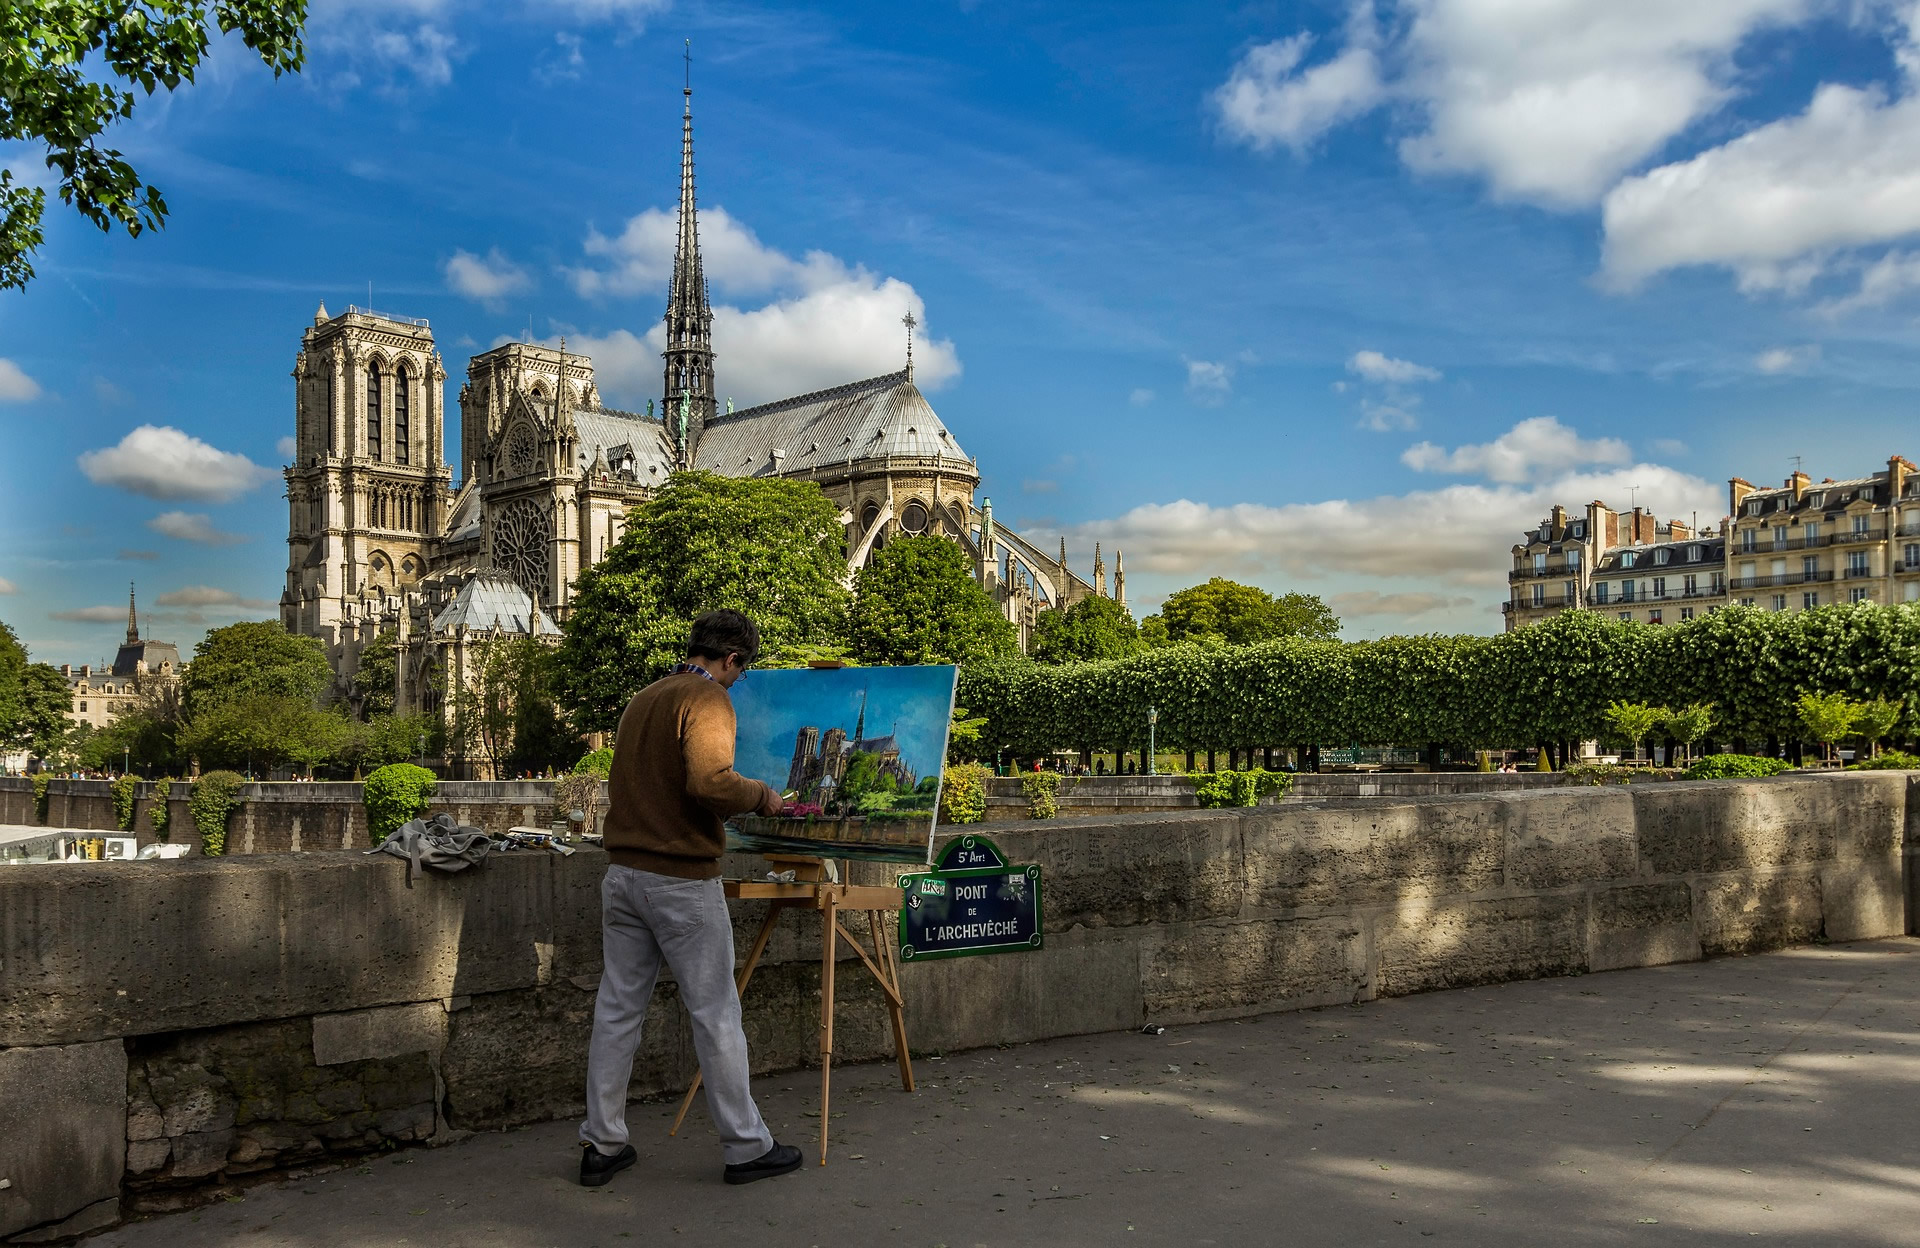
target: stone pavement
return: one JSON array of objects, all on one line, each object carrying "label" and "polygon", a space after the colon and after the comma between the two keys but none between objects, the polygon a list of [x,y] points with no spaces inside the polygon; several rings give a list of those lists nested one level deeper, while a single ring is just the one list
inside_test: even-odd
[{"label": "stone pavement", "polygon": [[[736,1190],[720,1183],[720,1154],[699,1108],[682,1139],[666,1139],[670,1105],[633,1107],[640,1164],[597,1191],[575,1186],[574,1124],[555,1123],[387,1156],[358,1167],[250,1189],[242,1200],[127,1225],[89,1242],[97,1248],[313,1248],[678,1245],[1398,1245],[1677,1244],[1920,1245],[1920,940],[1899,939],[1440,993],[1139,1034],[1111,1034],[919,1060],[920,1091],[902,1094],[890,1065],[836,1071],[831,1165]],[[758,1080],[763,1110],[781,1139],[810,1147],[818,1075],[805,1071]]]}]

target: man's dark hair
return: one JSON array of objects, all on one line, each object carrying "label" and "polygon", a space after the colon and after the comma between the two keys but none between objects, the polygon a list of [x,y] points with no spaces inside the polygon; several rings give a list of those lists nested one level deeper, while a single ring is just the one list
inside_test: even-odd
[{"label": "man's dark hair", "polygon": [[746,614],[730,609],[722,609],[702,614],[694,620],[687,648],[688,654],[722,661],[732,654],[739,654],[748,666],[758,659],[760,644],[760,633],[756,624]]}]

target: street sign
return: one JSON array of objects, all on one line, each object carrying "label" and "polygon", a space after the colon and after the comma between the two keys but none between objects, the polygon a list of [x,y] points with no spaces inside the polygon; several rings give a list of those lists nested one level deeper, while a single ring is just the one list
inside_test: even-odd
[{"label": "street sign", "polygon": [[981,836],[964,836],[948,844],[934,872],[901,876],[906,901],[900,912],[899,943],[901,960],[906,961],[1037,950],[1043,946],[1041,868],[1035,864],[1009,864],[997,846]]}]

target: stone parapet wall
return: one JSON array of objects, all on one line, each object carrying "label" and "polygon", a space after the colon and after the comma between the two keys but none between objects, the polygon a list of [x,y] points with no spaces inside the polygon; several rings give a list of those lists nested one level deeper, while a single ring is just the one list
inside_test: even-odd
[{"label": "stone parapet wall", "polygon": [[[0,1195],[0,1237],[38,1226],[74,1231],[132,1211],[200,1201],[257,1173],[342,1162],[370,1150],[578,1113],[599,958],[598,884],[606,859],[586,850],[571,857],[498,854],[474,871],[407,881],[401,860],[335,852],[0,869],[0,1097],[19,1129],[0,1134],[0,1174],[20,1177]],[[1432,989],[1641,966],[1825,940],[1854,940],[1909,931],[1908,828],[1920,833],[1920,797],[1902,772],[1587,788],[1066,819],[989,829],[1011,860],[1044,868],[1047,942],[1041,952],[904,965],[909,1030],[916,1049],[946,1050],[1365,1000]],[[800,1067],[817,1061],[818,936],[788,918],[746,998],[746,1024],[756,1071]],[[636,1096],[678,1091],[693,1070],[687,1027],[670,982],[662,984],[631,1088]],[[850,1062],[889,1054],[884,1011],[866,976],[843,973],[835,1047]],[[736,943],[743,949],[762,918],[758,904],[735,905]],[[765,864],[744,858],[726,863],[729,875],[755,875]],[[874,881],[891,870],[856,863],[855,877]]]},{"label": "stone parapet wall", "polygon": [[[1267,802],[1480,794],[1563,787],[1567,780],[1558,773],[1406,772],[1345,773],[1322,772],[1295,774],[1291,791],[1286,799],[1268,797]],[[1188,777],[1172,775],[1152,775],[1063,777],[1057,800],[1063,816],[1101,815],[1199,808]],[[986,821],[996,823],[1027,819],[1027,804],[1018,775],[988,778]]]}]

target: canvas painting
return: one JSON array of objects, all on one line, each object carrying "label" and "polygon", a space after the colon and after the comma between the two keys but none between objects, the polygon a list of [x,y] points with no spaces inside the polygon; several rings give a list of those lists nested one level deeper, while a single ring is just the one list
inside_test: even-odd
[{"label": "canvas painting", "polygon": [[929,860],[957,674],[953,665],[824,669],[750,670],[731,689],[738,725],[736,770],[771,785],[788,798],[787,811],[779,818],[743,817],[729,825],[729,849],[924,864]]}]

